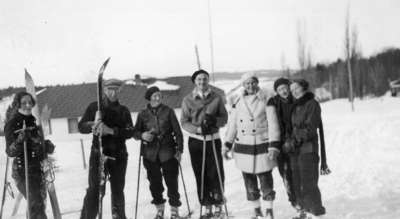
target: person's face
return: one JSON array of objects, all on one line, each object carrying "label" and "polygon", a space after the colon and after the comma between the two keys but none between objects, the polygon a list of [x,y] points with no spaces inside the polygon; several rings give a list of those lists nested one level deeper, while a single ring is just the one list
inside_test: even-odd
[{"label": "person's face", "polygon": [[32,112],[33,105],[33,101],[31,97],[27,95],[26,95],[22,97],[20,102],[20,106],[19,110],[24,114],[26,115],[30,115]]},{"label": "person's face", "polygon": [[305,91],[303,89],[298,83],[295,82],[290,85],[290,90],[294,98],[297,99],[301,98],[304,95]]},{"label": "person's face", "polygon": [[152,94],[150,98],[150,104],[152,107],[156,107],[160,105],[161,104],[162,96],[161,92],[156,92]]},{"label": "person's face", "polygon": [[285,99],[287,99],[289,95],[289,86],[286,84],[282,84],[278,86],[276,91],[279,96]]},{"label": "person's face", "polygon": [[205,74],[199,74],[195,79],[195,84],[197,87],[198,88],[202,91],[206,91],[208,89],[209,83],[209,77]]},{"label": "person's face", "polygon": [[247,79],[247,80],[243,82],[243,86],[248,94],[255,94],[258,90],[259,89],[257,80],[253,78],[251,78]]},{"label": "person's face", "polygon": [[112,102],[114,102],[118,100],[118,96],[120,92],[120,88],[118,87],[105,87],[104,89],[104,93],[107,98]]}]

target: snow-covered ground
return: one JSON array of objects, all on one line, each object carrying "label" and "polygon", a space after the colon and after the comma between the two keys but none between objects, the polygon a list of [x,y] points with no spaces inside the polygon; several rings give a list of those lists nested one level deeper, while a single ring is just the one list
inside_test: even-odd
[{"label": "snow-covered ground", "polygon": [[[322,104],[323,117],[327,150],[328,163],[333,173],[328,176],[322,176],[319,183],[321,190],[324,204],[327,210],[326,218],[335,219],[400,218],[400,144],[400,98],[392,98],[387,96],[382,98],[373,98],[355,102],[355,112],[350,112],[350,104],[344,99],[331,101]],[[60,167],[56,180],[56,186],[60,204],[65,219],[74,219],[79,218],[79,213],[87,184],[87,170],[83,170],[80,142],[68,142],[56,141],[57,147],[55,156]],[[226,192],[228,208],[236,218],[248,218],[252,209],[247,203],[241,174],[236,168],[233,161],[225,161],[224,165],[226,176]],[[138,169],[138,142],[131,140],[127,142],[130,154],[126,182],[126,210],[128,218],[133,218],[136,193],[136,184]],[[274,183],[277,194],[275,205],[275,211],[276,219],[287,219],[294,215],[294,211],[290,206],[277,170],[274,170]],[[195,210],[195,219],[198,214],[199,205],[197,200],[194,177],[187,148],[185,147],[182,163],[191,208]],[[147,219],[152,217],[155,208],[149,203],[151,199],[145,172],[142,165],[141,172],[142,176],[140,181],[139,218]],[[4,217],[8,219],[14,202],[8,195],[6,202]],[[105,218],[110,218],[110,203],[109,188],[104,203]],[[0,161],[0,180],[2,185],[4,175],[5,155],[1,152]],[[181,213],[187,212],[182,185],[180,188],[183,202]],[[22,204],[17,218],[24,218],[25,203]],[[85,140],[86,157],[89,157],[90,142]],[[0,141],[0,151],[4,151],[4,139]],[[48,205],[48,214],[51,218],[51,209]]]}]

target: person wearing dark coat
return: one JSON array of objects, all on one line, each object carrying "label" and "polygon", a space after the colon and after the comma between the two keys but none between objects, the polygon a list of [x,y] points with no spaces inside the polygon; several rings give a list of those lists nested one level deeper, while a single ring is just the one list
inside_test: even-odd
[{"label": "person wearing dark coat", "polygon": [[[224,185],[224,171],[221,150],[222,143],[219,134],[219,129],[227,123],[228,114],[225,107],[222,97],[212,90],[209,84],[209,74],[204,70],[198,70],[192,74],[192,81],[196,86],[191,93],[185,96],[182,102],[181,122],[182,128],[189,134],[188,142],[188,146],[190,154],[192,167],[195,175],[198,196],[201,206],[205,206],[206,210],[202,217],[208,217],[214,215],[218,215],[222,214],[222,207],[224,203],[223,191],[221,189]],[[202,172],[203,156],[205,160],[204,180],[202,183]],[[216,159],[219,167],[220,177],[218,174]],[[205,142],[205,154],[203,155],[203,145]],[[215,145],[216,154],[214,156],[213,145]],[[222,182],[220,186],[219,176]],[[211,211],[214,204],[214,212]],[[201,188],[203,183],[203,192]],[[204,196],[201,198],[202,192]]]},{"label": "person wearing dark coat", "polygon": [[157,210],[155,219],[160,219],[164,218],[164,210],[166,201],[163,197],[163,193],[164,189],[162,181],[163,177],[168,189],[168,193],[169,203],[171,207],[171,219],[175,219],[179,218],[179,212],[178,207],[181,206],[180,195],[178,189],[179,162],[183,151],[183,137],[179,123],[173,109],[161,103],[162,95],[158,87],[150,87],[145,94],[145,99],[149,102],[144,110],[139,112],[135,126],[135,138],[141,140],[141,153],[143,157],[143,163],[147,171],[147,177],[150,183],[150,190],[153,199],[151,203],[155,205]]},{"label": "person wearing dark coat", "polygon": [[[290,81],[285,78],[278,78],[274,83],[274,89],[277,94],[268,100],[268,105],[275,106],[280,127],[281,139],[280,144],[282,145],[289,136],[291,132],[291,113],[293,102],[293,98],[291,94],[289,89]],[[278,157],[278,170],[282,178],[289,200],[293,207],[299,208],[297,204],[293,189],[290,163],[289,154],[282,151]]]},{"label": "person wearing dark coat", "polygon": [[95,219],[98,212],[99,194],[99,189],[105,191],[105,187],[100,188],[99,173],[99,140],[98,136],[102,135],[102,145],[103,153],[107,158],[104,165],[105,175],[109,177],[111,191],[112,219],[126,219],[125,210],[125,200],[124,193],[125,179],[128,156],[125,140],[133,136],[133,126],[130,112],[127,107],[119,103],[118,98],[123,82],[115,79],[104,80],[104,92],[102,118],[99,118],[97,102],[92,102],[87,108],[78,124],[79,132],[85,134],[93,133],[93,137],[89,163],[89,175],[88,177],[89,187],[87,188],[80,219]]},{"label": "person wearing dark coat", "polygon": [[[25,165],[24,142],[27,144],[28,165],[29,193],[30,219],[48,219],[45,213],[46,195],[46,188],[45,175],[41,163],[47,156],[47,154],[53,153],[54,149],[54,145],[48,140],[43,140],[43,134],[40,128],[37,126],[35,117],[32,114],[32,109],[35,105],[35,101],[31,94],[24,92],[20,92],[15,95],[13,102],[8,111],[7,120],[4,128],[6,143],[6,152],[8,156],[14,158],[12,168],[12,176],[16,183],[16,187],[25,198],[27,196],[25,176]],[[26,129],[22,130],[25,122]]]},{"label": "person wearing dark coat", "polygon": [[308,217],[313,218],[320,218],[321,215],[325,214],[325,209],[322,204],[321,195],[318,185],[319,171],[319,156],[318,151],[319,147],[317,130],[320,126],[321,122],[321,109],[319,103],[314,99],[314,94],[307,90],[309,86],[307,81],[301,79],[293,81],[290,87],[294,100],[291,117],[292,125],[291,135],[287,138],[285,143],[283,146],[283,150],[290,154],[290,160],[292,172],[293,187],[294,189],[296,199],[302,210],[297,218],[304,218]]}]

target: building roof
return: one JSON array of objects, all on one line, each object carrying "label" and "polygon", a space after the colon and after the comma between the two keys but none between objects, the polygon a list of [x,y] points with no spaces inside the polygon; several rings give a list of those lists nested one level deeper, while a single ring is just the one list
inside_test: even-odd
[{"label": "building roof", "polygon": [[[97,83],[82,83],[84,84],[51,86],[45,88],[37,95],[39,106],[41,109],[46,103],[51,110],[51,118],[73,118],[82,116],[89,103],[96,101],[97,91]],[[154,79],[145,82],[150,84],[154,81],[164,81],[168,84],[179,86],[179,89],[173,90],[162,90],[165,104],[173,108],[180,108],[183,98],[193,90],[194,86],[191,81],[191,78],[187,76],[183,76],[179,77],[171,77],[163,79]],[[144,95],[147,88],[144,84],[138,85],[126,84],[122,89],[119,100],[122,104],[128,107],[131,112],[137,112],[144,108],[147,102],[144,98]],[[24,88],[15,88],[15,90],[0,91],[0,98],[6,96],[5,94],[10,95],[19,91],[24,90]],[[221,89],[214,87],[214,90],[219,94],[224,96],[224,93]]]}]

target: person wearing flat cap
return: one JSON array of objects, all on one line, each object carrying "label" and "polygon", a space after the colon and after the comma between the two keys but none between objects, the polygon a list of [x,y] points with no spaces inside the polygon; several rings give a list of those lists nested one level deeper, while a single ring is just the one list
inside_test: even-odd
[{"label": "person wearing flat cap", "polygon": [[112,215],[112,219],[126,219],[125,210],[125,202],[124,193],[125,179],[128,156],[125,140],[132,137],[134,131],[130,111],[126,106],[120,104],[118,97],[122,87],[123,81],[116,79],[110,79],[103,82],[103,91],[104,95],[103,102],[102,119],[99,118],[97,101],[89,104],[78,124],[79,131],[83,134],[88,134],[92,133],[93,137],[89,165],[89,178],[88,176],[89,185],[86,192],[80,218],[83,219],[95,219],[98,211],[99,195],[99,189],[106,189],[99,186],[99,178],[98,174],[99,160],[99,144],[97,136],[102,135],[102,140],[103,154],[110,158],[105,161],[104,167],[106,176],[109,176],[111,191]]},{"label": "person wearing flat cap", "polygon": [[[210,88],[209,83],[209,74],[204,70],[199,70],[194,72],[191,78],[195,86],[192,92],[187,95],[183,100],[182,104],[181,121],[182,127],[189,135],[188,144],[192,165],[196,180],[198,196],[201,206],[206,206],[205,214],[200,217],[218,216],[223,213],[222,208],[224,202],[223,191],[220,190],[224,183],[224,172],[221,151],[221,142],[219,134],[219,129],[224,126],[227,122],[228,115],[222,97]],[[219,171],[217,168],[216,159],[218,163]],[[213,204],[215,208],[213,213],[212,211]],[[222,181],[220,186],[219,178]],[[205,149],[205,153],[203,155],[203,149]],[[215,146],[216,153],[213,151]],[[202,168],[204,163],[205,168]]]},{"label": "person wearing flat cap", "polygon": [[178,184],[179,164],[183,150],[183,137],[180,125],[173,109],[162,103],[162,93],[158,87],[154,86],[147,89],[144,97],[148,102],[145,108],[139,112],[135,125],[135,139],[141,140],[141,154],[143,157],[143,164],[147,171],[147,175],[150,185],[150,190],[153,200],[150,202],[155,205],[156,209],[155,219],[164,219],[165,200],[163,197],[164,186],[162,180],[164,180],[168,190],[167,194],[170,207],[170,219],[175,219],[179,218],[179,206],[181,206],[180,196],[178,188]]},{"label": "person wearing flat cap", "polygon": [[[229,159],[228,152],[232,150],[236,165],[242,172],[246,190],[248,203],[254,209],[253,214],[254,218],[264,217],[270,219],[274,219],[273,210],[273,202],[275,198],[272,171],[277,164],[277,157],[280,152],[279,146],[280,136],[279,124],[277,119],[275,107],[267,105],[268,94],[259,87],[259,81],[257,75],[253,73],[245,73],[241,79],[242,88],[240,94],[234,102],[235,104],[232,108],[225,139],[224,156]],[[261,199],[262,198],[265,209],[265,216],[263,213]]]}]

